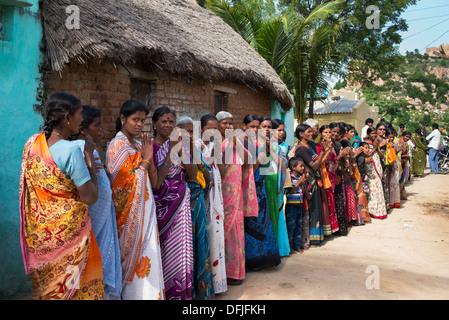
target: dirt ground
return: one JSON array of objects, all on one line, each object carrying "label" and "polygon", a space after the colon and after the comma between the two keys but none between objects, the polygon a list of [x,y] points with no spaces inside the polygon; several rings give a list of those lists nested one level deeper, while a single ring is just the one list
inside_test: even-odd
[{"label": "dirt ground", "polygon": [[348,237],[334,236],[329,237],[323,246],[309,249],[303,253],[282,258],[282,262],[279,266],[255,272],[247,272],[245,281],[240,286],[228,286],[228,291],[216,296],[216,300],[415,300],[449,300],[449,175],[430,175],[428,168],[425,175],[420,178],[413,177],[412,183],[406,186],[408,201],[402,201],[402,208],[393,209],[386,220],[375,220],[370,224],[351,228]]},{"label": "dirt ground", "polygon": [[[391,212],[386,220],[375,220],[370,224],[351,228],[348,236],[344,237],[333,236],[327,237],[324,246],[309,249],[301,254],[297,254],[282,258],[282,263],[277,267],[254,272],[248,272],[242,285],[236,286],[228,286],[228,291],[216,296],[216,300],[416,300],[449,300],[449,175],[426,175],[421,178],[413,178],[412,183],[406,186],[408,200],[402,202],[402,207]],[[27,294],[13,298],[20,300],[31,299]]]}]

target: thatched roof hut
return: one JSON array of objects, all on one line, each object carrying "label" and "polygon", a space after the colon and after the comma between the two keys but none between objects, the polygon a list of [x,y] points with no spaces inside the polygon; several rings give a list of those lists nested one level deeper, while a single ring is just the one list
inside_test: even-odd
[{"label": "thatched roof hut", "polygon": [[[294,105],[289,91],[272,67],[229,26],[211,12],[199,6],[192,0],[98,0],[94,1],[84,0],[41,0],[40,4],[47,50],[46,54],[53,70],[61,71],[69,61],[75,59],[83,63],[89,59],[110,60],[119,63],[136,63],[151,64],[160,69],[187,79],[200,77],[213,82],[222,81],[240,83],[258,91],[266,91],[287,110]],[[70,29],[66,28],[66,20],[70,16],[65,10],[70,4],[79,7],[80,29]]]}]

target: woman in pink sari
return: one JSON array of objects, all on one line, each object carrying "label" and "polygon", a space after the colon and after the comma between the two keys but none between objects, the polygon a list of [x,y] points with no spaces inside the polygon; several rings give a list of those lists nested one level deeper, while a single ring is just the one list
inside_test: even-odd
[{"label": "woman in pink sari", "polygon": [[218,128],[222,135],[223,142],[222,147],[224,167],[225,167],[224,174],[222,178],[222,187],[224,210],[225,253],[226,265],[226,273],[229,286],[240,284],[245,277],[245,248],[244,217],[258,217],[258,205],[252,164],[244,164],[243,160],[239,155],[239,149],[250,155],[236,137],[228,139],[225,133],[232,133],[233,129],[233,118],[230,113],[222,111],[216,115],[218,122]]},{"label": "woman in pink sari", "polygon": [[[330,230],[328,230],[326,235],[337,232],[339,229],[337,218],[335,203],[335,195],[334,195],[337,176],[338,162],[337,155],[332,145],[328,147],[331,150],[328,156],[323,157],[323,161],[321,165],[322,171],[322,177],[324,181],[325,194],[326,194],[328,210],[329,210],[330,226]],[[324,154],[325,145],[328,144],[332,144],[331,134],[331,130],[328,125],[324,125],[320,127],[319,131],[321,138],[319,143],[317,143],[317,154],[321,155],[323,153]]]}]

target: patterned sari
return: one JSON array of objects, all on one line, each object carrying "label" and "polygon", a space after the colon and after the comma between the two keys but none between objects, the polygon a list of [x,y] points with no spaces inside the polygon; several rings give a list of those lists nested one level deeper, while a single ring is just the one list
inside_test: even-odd
[{"label": "patterned sari", "polygon": [[203,190],[199,183],[194,181],[188,181],[188,186],[190,190],[190,205],[191,209],[193,230],[192,234],[194,258],[194,264],[192,284],[192,299],[197,300],[209,300],[214,298],[214,292],[209,249],[209,236],[207,228],[206,213],[206,205]]},{"label": "patterned sari", "polygon": [[212,153],[214,149],[214,143],[211,142],[207,145],[204,144],[202,140],[198,139],[196,144],[198,149],[202,149],[202,154],[205,166],[208,168],[211,179],[206,198],[207,216],[207,228],[209,235],[209,241],[211,269],[213,280],[214,292],[217,294],[227,291],[226,267],[225,258],[224,228],[223,224],[224,214],[221,175],[216,160],[212,160]]},{"label": "patterned sari", "polygon": [[137,141],[133,141],[136,147],[134,147],[122,132],[118,132],[114,139],[109,143],[106,156],[106,166],[112,185],[112,196],[115,208],[122,266],[123,281],[122,300],[151,300],[164,299],[164,284],[162,272],[162,266],[156,215],[156,208],[147,171],[140,167],[141,157],[141,144]]},{"label": "patterned sari", "polygon": [[[337,232],[339,229],[336,212],[335,201],[335,194],[334,196],[336,182],[338,165],[337,158],[334,148],[333,147],[326,162],[321,165],[325,167],[322,169],[323,176],[327,174],[330,183],[325,186],[325,191],[327,202],[328,212],[329,210],[330,225],[327,229],[326,235]],[[322,145],[319,142],[317,145],[317,153],[320,154],[322,153],[323,149]]]},{"label": "patterned sari", "polygon": [[310,165],[314,151],[311,146],[307,147],[301,146],[296,149],[295,154],[296,157],[300,157],[309,168],[309,177],[310,181],[309,182],[310,186],[309,190],[311,197],[309,201],[304,201],[307,205],[307,209],[303,209],[309,211],[309,237],[310,245],[320,245],[324,242],[322,205],[323,206],[320,195],[320,190],[322,182],[319,171],[311,169]]},{"label": "patterned sari", "polygon": [[[105,170],[101,169],[96,172],[98,187],[98,201],[88,207],[93,231],[101,253],[103,270],[103,276],[105,296],[105,300],[112,300],[120,299],[122,288],[122,276],[120,252],[117,230],[116,216],[114,204],[112,198],[111,184]],[[76,140],[72,142],[78,145],[84,153],[85,140]],[[97,163],[101,163],[97,150],[94,150],[94,157]]]},{"label": "patterned sari", "polygon": [[382,183],[384,195],[385,203],[386,209],[387,207],[387,213],[390,208],[389,200],[390,198],[389,183],[388,170],[388,166],[390,166],[386,164],[387,154],[387,145],[384,146],[379,148],[380,149],[380,153],[384,156],[380,158],[380,159],[382,167]]},{"label": "patterned sari", "polygon": [[[225,163],[225,174],[222,178],[222,185],[224,212],[225,253],[227,277],[236,280],[241,280],[245,278],[245,244],[244,217],[258,217],[258,206],[255,183],[254,180],[253,165],[245,165],[238,154],[236,146],[232,146],[231,163]],[[226,139],[222,145],[222,151],[224,154],[230,142]],[[237,143],[244,149],[238,139]]]},{"label": "patterned sari", "polygon": [[405,184],[409,178],[410,172],[410,163],[409,158],[404,158],[403,155],[409,155],[410,149],[409,144],[405,142],[402,138],[399,138],[397,142],[399,146],[404,148],[406,150],[401,152],[401,164],[402,172],[399,181],[400,190],[400,194],[401,200],[407,200],[407,197],[405,189]]},{"label": "patterned sari", "polygon": [[25,271],[30,274],[32,286],[32,299],[38,299],[72,300],[104,299],[101,257],[97,243],[91,227],[88,206],[80,201],[78,192],[75,185],[58,167],[52,157],[44,133],[31,137],[25,144],[22,161],[20,184],[20,217],[21,223],[20,238]]},{"label": "patterned sari", "polygon": [[363,189],[363,180],[357,165],[357,163],[355,160],[350,162],[350,167],[351,165],[350,172],[351,172],[350,177],[355,194],[357,202],[357,210],[358,214],[357,223],[364,223],[371,222],[371,220],[368,209],[368,202],[367,197]]},{"label": "patterned sari", "polygon": [[369,149],[369,155],[367,156],[372,156],[372,161],[366,164],[366,174],[368,177],[368,183],[370,192],[369,194],[368,209],[371,217],[379,219],[383,219],[387,218],[386,204],[385,201],[384,192],[382,184],[382,177],[383,173],[381,160],[379,155],[377,149],[375,149],[372,143],[368,141]]},{"label": "patterned sari", "polygon": [[[347,221],[346,214],[345,186],[345,182],[344,177],[342,166],[342,159],[337,162],[336,177],[336,182],[334,191],[335,199],[335,204],[337,219],[339,227],[339,234],[344,236],[348,235]],[[338,153],[341,147],[341,142],[334,142],[334,148],[336,151],[337,158],[338,157]]]},{"label": "patterned sari", "polygon": [[[270,216],[269,205],[269,201],[266,190],[267,185],[265,179],[267,176],[261,175],[261,165],[254,172],[254,178],[258,203],[258,217],[244,217],[245,244],[245,259],[246,267],[250,269],[255,268],[276,266],[280,264],[279,250]],[[277,191],[273,200],[276,200],[274,209],[278,213],[277,200]],[[260,148],[256,148],[256,156],[257,156]],[[277,190],[277,181],[274,188]],[[274,177],[277,180],[277,176],[275,173]]]},{"label": "patterned sari", "polygon": [[[350,222],[353,221],[360,221],[359,217],[355,192],[353,187],[351,178],[350,177],[348,168],[343,170],[345,198],[346,221]],[[345,158],[345,166],[349,166],[349,160]]]},{"label": "patterned sari", "polygon": [[[194,258],[194,264],[192,284],[192,298],[195,300],[209,300],[214,298],[214,293],[213,280],[211,270],[211,266],[209,244],[209,234],[207,228],[207,210],[204,191],[203,187],[206,188],[206,184],[202,185],[197,181],[190,180],[187,182],[190,192],[190,202],[192,221],[192,234]],[[202,175],[202,171],[198,169],[198,173]],[[199,150],[195,150],[200,156],[201,157]]]},{"label": "patterned sari", "polygon": [[[399,182],[401,174],[401,160],[400,153],[397,153],[396,161],[388,166],[389,172],[389,205],[390,209],[395,208],[401,208],[400,195],[400,187]],[[398,146],[395,143],[395,151]]]},{"label": "patterned sari", "polygon": [[[153,191],[156,204],[157,219],[160,235],[161,250],[166,296],[168,300],[192,300],[193,254],[192,223],[190,203],[190,190],[187,185],[185,169],[179,164],[174,164],[170,168],[166,177],[159,189]],[[169,139],[160,147],[155,143],[153,147],[154,153],[154,163],[157,169],[162,166],[169,151]]]}]

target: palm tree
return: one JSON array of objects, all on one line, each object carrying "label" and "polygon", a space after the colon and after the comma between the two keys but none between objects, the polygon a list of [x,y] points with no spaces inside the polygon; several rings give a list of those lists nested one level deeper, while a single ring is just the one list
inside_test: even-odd
[{"label": "palm tree", "polygon": [[291,93],[294,95],[296,108],[296,117],[302,122],[307,105],[308,107],[308,117],[313,119],[313,111],[314,101],[322,99],[319,90],[327,87],[327,81],[326,76],[338,73],[342,68],[341,64],[337,63],[338,59],[333,59],[333,44],[335,39],[340,33],[342,25],[339,21],[331,25],[326,24],[314,25],[315,29],[306,32],[303,41],[298,42],[292,58],[288,60],[287,67],[290,71],[283,80],[289,88],[293,88]]},{"label": "palm tree", "polygon": [[[323,4],[315,8],[307,17],[303,17],[295,11],[296,0],[283,11],[276,7],[276,1],[272,0],[259,1],[253,0],[228,1],[224,0],[205,0],[205,7],[212,11],[229,25],[238,33],[271,65],[288,87],[295,100],[295,116],[302,121],[308,95],[313,102],[317,94],[317,89],[325,80],[323,75],[325,71],[333,71],[328,66],[330,59],[332,39],[339,34],[340,23],[324,24],[323,21],[339,12],[345,0],[337,0]],[[313,114],[313,108],[309,109],[309,114]]]}]

